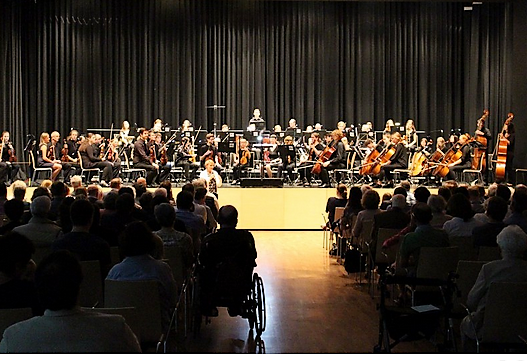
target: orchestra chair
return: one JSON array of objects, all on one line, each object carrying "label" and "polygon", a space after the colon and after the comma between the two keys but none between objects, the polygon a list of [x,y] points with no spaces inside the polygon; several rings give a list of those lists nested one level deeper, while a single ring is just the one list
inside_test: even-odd
[{"label": "orchestra chair", "polygon": [[463,318],[466,314],[464,305],[467,303],[467,298],[468,294],[473,287],[476,281],[482,266],[487,262],[476,261],[459,260],[456,271],[457,277],[456,281],[457,291],[454,295],[452,313],[455,318]]},{"label": "orchestra chair", "polygon": [[[469,237],[449,237],[449,242],[450,246],[459,248],[459,260],[465,260],[474,261],[478,259],[478,250],[473,244],[473,239],[470,235]],[[499,247],[494,247],[497,248]]]},{"label": "orchestra chair", "polygon": [[[488,291],[485,309],[483,325],[480,331],[480,336],[476,340],[477,354],[485,347],[485,351],[495,351],[500,352],[507,351],[518,352],[520,349],[523,354],[526,350],[525,338],[527,334],[527,298],[527,283],[499,282],[491,283]],[[470,311],[466,308],[469,318],[470,324],[475,328]]]},{"label": "orchestra chair", "polygon": [[178,292],[180,292],[186,279],[187,279],[189,274],[189,270],[185,268],[183,259],[183,255],[182,248],[177,246],[173,246],[169,247],[164,247],[164,255],[163,260],[171,267],[174,278],[177,286]]},{"label": "orchestra chair", "polygon": [[394,177],[393,178],[395,184],[399,184],[403,179],[400,174],[406,174],[405,179],[409,180],[411,183],[411,179],[410,175],[412,167],[411,160],[412,162],[412,155],[409,151],[408,154],[408,163],[407,161],[408,166],[405,170],[405,168],[396,169],[392,171]]},{"label": "orchestra chair", "polygon": [[[343,253],[342,244],[343,238],[341,234],[340,233],[340,228],[339,226],[331,230],[331,231],[334,235],[335,242],[337,246],[337,255],[338,259],[342,258],[342,256],[345,251]],[[341,220],[344,213],[344,211],[345,207],[337,207],[335,208],[334,221],[336,222],[340,225]]]},{"label": "orchestra chair", "polygon": [[398,252],[402,241],[399,241],[398,244],[384,250],[382,246],[385,240],[399,233],[402,229],[382,228],[378,228],[377,237],[372,241],[376,243],[375,253],[370,255],[371,263],[372,267],[370,268],[371,280],[371,297],[374,298],[374,287],[375,283],[372,278],[376,274],[379,276],[385,272],[388,267],[396,261]]},{"label": "orchestra chair", "polygon": [[126,155],[126,152],[124,152],[125,156],[125,167],[121,167],[121,171],[122,177],[124,183],[134,183],[135,179],[139,178],[140,177],[146,178],[147,173],[145,169],[133,168],[131,167],[132,161],[129,159],[133,159],[133,155],[134,149],[132,146],[130,154],[130,158]]},{"label": "orchestra chair", "polygon": [[477,261],[485,261],[487,262],[501,259],[501,252],[498,246],[481,246],[478,249]]},{"label": "orchestra chair", "polygon": [[103,303],[103,283],[99,260],[95,260],[91,261],[80,261],[83,276],[83,280],[80,287],[78,302],[81,307],[96,307]]},{"label": "orchestra chair", "polygon": [[348,186],[352,186],[355,184],[354,179],[354,166],[356,155],[356,151],[348,152],[346,164],[346,168],[342,169],[334,169],[336,177],[340,179],[340,183],[344,183]]},{"label": "orchestra chair", "polygon": [[[32,168],[32,174],[31,183],[35,183],[38,178],[40,180],[45,179],[51,179],[52,173],[53,172],[51,167],[37,167],[36,164],[35,157],[32,151],[29,151],[29,156]],[[44,175],[43,179],[41,176]]]},{"label": "orchestra chair", "polygon": [[79,165],[81,169],[81,178],[85,184],[89,184],[93,178],[94,176],[99,182],[100,178],[101,170],[98,168],[89,168],[89,169],[84,167],[82,159],[80,152],[78,152]]},{"label": "orchestra chair", "polygon": [[[420,251],[416,273],[416,278],[435,279],[447,282],[450,273],[455,272],[457,268],[459,249],[458,247],[422,247]],[[441,297],[438,293],[439,289],[435,287],[421,286],[408,288],[410,289],[412,307],[416,304],[416,298],[420,296],[426,297],[430,296],[432,300]]]},{"label": "orchestra chair", "polygon": [[469,184],[469,178],[474,176],[477,177],[473,180],[478,182],[475,184],[484,184],[483,176],[482,171],[483,173],[483,161],[485,157],[485,153],[484,152],[481,156],[478,169],[464,169],[461,174],[461,182]]},{"label": "orchestra chair", "polygon": [[126,307],[104,308],[95,308],[81,307],[84,311],[101,313],[105,314],[118,315],[122,316],[125,320],[127,325],[129,326],[132,331],[136,336],[139,341],[140,339],[140,334],[141,326],[139,322],[139,317],[137,309],[134,307]]},{"label": "orchestra chair", "polygon": [[0,309],[0,341],[3,337],[4,331],[13,324],[29,319],[33,317],[32,309],[28,307],[27,308],[5,309]]},{"label": "orchestra chair", "polygon": [[143,351],[154,348],[157,353],[164,341],[164,323],[170,320],[162,320],[161,304],[158,281],[152,280],[133,281],[115,280],[110,280],[106,279],[104,289],[104,308],[136,307],[138,314],[138,322],[140,326],[138,333],[140,334],[139,342]]},{"label": "orchestra chair", "polygon": [[[525,174],[527,173],[527,169],[521,168],[519,168],[515,170],[516,184],[525,184]],[[521,179],[522,181],[520,182],[519,174],[520,175],[522,176]]]},{"label": "orchestra chair", "polygon": [[[359,249],[364,256],[365,254],[367,258],[369,254],[370,254],[371,250],[370,251],[372,239],[373,220],[368,220],[364,221],[363,220],[362,229],[358,239]],[[362,272],[367,270],[360,269],[359,273],[359,281],[358,279],[359,284],[362,284]],[[371,264],[371,260],[367,259],[368,265],[371,269],[372,265]],[[362,261],[361,263],[361,267],[362,269]]]}]

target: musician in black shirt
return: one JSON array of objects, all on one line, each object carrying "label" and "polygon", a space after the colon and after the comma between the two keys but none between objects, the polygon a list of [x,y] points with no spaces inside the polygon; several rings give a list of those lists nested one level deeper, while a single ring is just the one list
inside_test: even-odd
[{"label": "musician in black shirt", "polygon": [[[334,147],[335,151],[331,155],[328,160],[321,163],[321,169],[319,177],[322,182],[320,186],[322,188],[331,188],[328,171],[336,169],[342,169],[346,167],[346,151],[344,145],[341,140],[344,136],[341,130],[335,129],[331,134],[332,142],[328,145],[328,149]],[[326,149],[323,153],[325,153]]]},{"label": "musician in black shirt", "polygon": [[458,143],[460,147],[459,149],[462,153],[461,158],[456,161],[451,163],[448,165],[449,171],[447,175],[447,180],[456,180],[456,171],[461,172],[465,169],[470,169],[472,166],[472,159],[470,145],[468,144],[469,138],[466,134],[462,134],[459,138]]},{"label": "musician in black shirt", "polygon": [[10,141],[10,135],[8,131],[4,131],[2,134],[2,144],[0,164],[0,182],[4,183],[11,182],[18,172],[20,167],[18,164],[13,164],[12,159],[15,155],[15,151],[14,147]]},{"label": "musician in black shirt", "polygon": [[261,118],[261,116],[260,109],[256,108],[255,108],[253,112],[253,116],[254,117],[249,120],[249,127],[251,127],[251,125],[254,125],[254,130],[256,130],[261,131],[266,129],[266,125],[264,119]]},{"label": "musician in black shirt", "polygon": [[408,156],[407,149],[401,140],[402,140],[401,134],[398,132],[394,132],[391,137],[391,143],[395,148],[395,152],[388,161],[381,164],[381,171],[387,181],[386,187],[393,187],[393,171],[397,169],[408,169]]},{"label": "musician in black shirt", "polygon": [[205,161],[209,159],[213,160],[215,163],[214,169],[219,173],[223,172],[223,168],[221,165],[222,161],[221,156],[215,143],[214,134],[210,133],[206,135],[206,139],[207,143],[201,146],[198,151],[199,160],[202,167],[205,167]]},{"label": "musician in black shirt", "polygon": [[318,132],[313,132],[311,135],[311,140],[309,146],[309,151],[305,160],[301,159],[298,169],[302,181],[304,186],[306,187],[310,186],[312,174],[311,171],[315,162],[317,161],[320,155],[324,149],[324,146],[320,142],[320,136]]},{"label": "musician in black shirt", "polygon": [[[283,161],[278,165],[277,176],[278,178],[282,178],[282,174],[284,170],[287,172],[290,183],[293,181],[293,172],[295,168],[296,164],[296,154],[295,150],[294,143],[292,136],[286,136],[284,139],[284,145],[279,148],[280,157]],[[287,179],[284,180],[287,181]]]}]

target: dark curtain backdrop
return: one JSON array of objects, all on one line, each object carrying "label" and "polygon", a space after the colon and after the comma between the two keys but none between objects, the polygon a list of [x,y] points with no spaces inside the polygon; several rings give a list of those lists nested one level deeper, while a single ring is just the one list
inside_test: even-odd
[{"label": "dark curtain backdrop", "polygon": [[[464,3],[283,1],[156,0],[60,0],[0,1],[0,119],[3,128],[12,131],[19,152],[28,133],[38,136],[42,131],[59,130],[64,137],[72,126],[83,132],[90,128],[119,128],[124,118],[134,125],[150,127],[157,117],[176,128],[186,118],[210,131],[215,120],[235,128],[245,128],[255,106],[260,108],[269,128],[276,123],[285,126],[290,118],[295,118],[302,127],[319,121],[332,130],[340,119],[355,125],[371,120],[377,129],[382,129],[387,118],[402,122],[409,118],[415,119],[418,129],[426,132],[456,128],[473,133],[476,122],[486,108],[490,109],[489,126],[494,135],[499,131],[510,109],[511,5],[507,3],[487,3],[474,6],[474,11],[464,11]],[[211,105],[224,105],[225,109],[216,110],[206,109]]]}]

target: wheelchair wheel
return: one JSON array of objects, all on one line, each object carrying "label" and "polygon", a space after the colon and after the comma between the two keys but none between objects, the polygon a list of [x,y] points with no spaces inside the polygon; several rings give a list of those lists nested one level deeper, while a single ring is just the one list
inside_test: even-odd
[{"label": "wheelchair wheel", "polygon": [[265,331],[266,325],[266,318],[265,295],[263,281],[261,277],[260,278],[256,272],[253,276],[253,287],[251,297],[255,308],[253,313],[253,317],[249,318],[251,329],[255,326],[257,336],[259,336]]}]

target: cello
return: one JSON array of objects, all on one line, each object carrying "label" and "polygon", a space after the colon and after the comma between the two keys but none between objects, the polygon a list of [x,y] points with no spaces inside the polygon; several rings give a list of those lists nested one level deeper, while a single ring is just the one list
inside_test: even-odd
[{"label": "cello", "polygon": [[335,145],[337,143],[334,139],[325,149],[321,154],[319,158],[315,164],[314,165],[311,171],[312,174],[320,174],[322,169],[322,164],[330,159],[332,155],[336,150]]},{"label": "cello", "polygon": [[[376,175],[380,174],[381,170],[381,165],[389,160],[396,152],[396,147],[392,144],[388,144],[380,153],[376,150],[373,150],[370,154],[367,159],[367,163],[366,163],[361,167],[360,174],[371,175]],[[374,154],[377,153],[377,155]]]},{"label": "cello", "polygon": [[500,182],[505,180],[506,167],[507,155],[507,150],[509,141],[505,136],[506,126],[508,126],[514,117],[514,113],[509,113],[507,118],[505,122],[499,137],[499,141],[497,147],[497,157],[495,171],[495,178],[496,182]]},{"label": "cello", "polygon": [[432,174],[435,176],[439,176],[443,178],[447,176],[450,171],[449,165],[455,162],[460,159],[463,155],[460,142],[454,143],[452,147],[448,150],[438,162],[436,167]]}]

